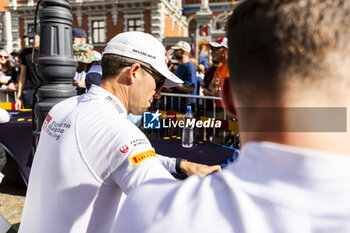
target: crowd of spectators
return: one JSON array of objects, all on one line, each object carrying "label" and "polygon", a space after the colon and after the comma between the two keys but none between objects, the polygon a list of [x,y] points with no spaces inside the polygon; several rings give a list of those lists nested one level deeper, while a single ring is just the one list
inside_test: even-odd
[{"label": "crowd of spectators", "polygon": [[[227,50],[226,39],[223,37],[216,41],[209,44],[211,51],[211,56],[204,57],[205,52],[201,51],[200,56],[198,60],[190,56],[193,52],[190,44],[184,41],[180,40],[171,49],[168,58],[168,68],[176,75],[182,79],[185,83],[173,88],[164,88],[162,91],[171,93],[207,96],[219,96],[220,87],[223,74],[228,77],[227,66],[224,65],[228,55],[223,55],[223,51]],[[43,82],[39,76],[35,62],[38,57],[38,51],[40,39],[40,34],[33,31],[32,26],[24,37],[29,41],[29,46],[18,52],[15,51],[10,54],[4,50],[0,50],[0,86],[7,89],[9,94],[15,98],[15,107],[17,110],[21,108],[32,108],[35,100],[34,92]],[[94,49],[93,45],[87,43],[87,34],[82,28],[73,28],[72,33],[74,58],[77,62],[76,74],[71,84],[76,87],[78,96],[84,93],[91,87],[92,84],[99,85],[101,81],[102,74],[101,65],[101,54]],[[203,114],[204,104],[207,116],[212,116],[213,108],[213,101],[200,99],[181,97],[183,98],[174,98],[171,106],[175,106],[171,110],[178,112],[185,112],[187,105],[191,105],[193,110],[197,114]],[[216,107],[221,107],[220,102],[216,102]],[[32,53],[34,45],[34,54],[32,62]],[[17,95],[14,97],[14,90],[17,90]],[[41,30],[37,28],[37,32]]]},{"label": "crowd of spectators", "polygon": [[[217,40],[209,43],[209,47],[211,51],[211,56],[205,57],[201,54],[198,60],[190,56],[192,50],[190,44],[185,41],[180,40],[169,50],[170,54],[168,58],[169,64],[169,69],[177,76],[185,82],[171,89],[163,88],[163,92],[167,92],[180,94],[182,96],[187,94],[189,95],[212,96],[220,97],[220,89],[223,78],[229,78],[227,66],[227,38],[222,37]],[[205,98],[174,97],[172,102],[168,101],[169,106],[173,106],[170,109],[176,112],[185,112],[187,105],[191,105],[193,112],[199,115],[213,116],[213,100],[205,100]],[[215,108],[216,112],[220,112],[220,108],[222,108],[220,101],[215,101],[216,106]],[[202,112],[205,104],[206,113]]]}]

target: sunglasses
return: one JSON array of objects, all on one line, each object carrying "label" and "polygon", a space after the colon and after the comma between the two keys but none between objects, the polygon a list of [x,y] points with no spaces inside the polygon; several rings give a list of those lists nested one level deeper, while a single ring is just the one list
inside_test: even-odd
[{"label": "sunglasses", "polygon": [[[156,83],[156,88],[157,90],[161,89],[161,88],[164,84],[166,80],[166,78],[160,73],[156,70],[150,67],[148,67],[144,65],[140,64],[141,68],[142,68],[147,71],[151,73],[152,73],[156,74],[159,79],[157,79],[152,76],[154,79]],[[125,63],[127,62],[121,64],[124,66],[131,66],[134,64],[132,63]]]},{"label": "sunglasses", "polygon": [[6,56],[0,55],[0,59],[4,58],[7,59],[10,57],[8,56],[4,55]]}]

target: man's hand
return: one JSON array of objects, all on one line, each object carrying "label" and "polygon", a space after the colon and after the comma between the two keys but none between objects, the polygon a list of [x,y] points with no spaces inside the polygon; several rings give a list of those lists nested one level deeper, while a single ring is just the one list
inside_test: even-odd
[{"label": "man's hand", "polygon": [[15,110],[20,110],[22,105],[22,100],[21,102],[20,98],[17,98],[15,104]]},{"label": "man's hand", "polygon": [[186,174],[187,176],[196,175],[203,177],[214,172],[220,172],[221,170],[221,169],[220,165],[216,165],[210,166],[205,165],[187,161],[186,160],[182,160],[180,164],[180,168],[182,172]]},{"label": "man's hand", "polygon": [[215,96],[215,91],[207,89],[204,88],[203,90],[203,94],[207,96]]},{"label": "man's hand", "polygon": [[16,90],[15,84],[13,83],[9,83],[7,87],[8,90],[12,91]]},{"label": "man's hand", "polygon": [[215,96],[220,97],[221,89],[221,87],[216,87],[215,90]]},{"label": "man's hand", "polygon": [[73,86],[81,88],[86,88],[86,86],[85,81],[73,81],[72,84]]}]

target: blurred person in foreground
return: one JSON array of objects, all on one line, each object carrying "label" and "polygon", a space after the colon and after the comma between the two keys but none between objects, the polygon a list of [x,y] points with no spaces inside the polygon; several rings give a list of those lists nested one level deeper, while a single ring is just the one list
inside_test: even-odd
[{"label": "blurred person in foreground", "polygon": [[[266,233],[277,232],[293,233],[297,232],[310,233],[332,232],[343,233],[350,233],[350,143],[349,125],[345,123],[349,118],[350,80],[350,2],[341,0],[245,0],[236,8],[228,23],[228,49],[230,79],[225,79],[222,89],[222,95],[226,107],[231,111],[234,99],[239,121],[243,146],[238,162],[229,166],[220,173],[203,178],[191,177],[180,183],[172,183],[164,181],[162,185],[149,183],[132,192],[123,206],[116,224],[115,232],[141,233],[174,232]],[[322,116],[325,122],[325,116],[300,114],[289,115],[295,108],[307,112],[321,106],[325,115],[332,113],[334,107],[341,107],[342,119],[340,130],[310,132],[309,127]],[[304,125],[297,133],[294,128],[299,124]],[[334,115],[328,121],[338,117]],[[323,125],[315,125],[321,129]],[[284,130],[270,130],[279,128]]]},{"label": "blurred person in foreground", "polygon": [[33,232],[37,233],[50,231],[50,233],[73,232],[103,233],[109,232],[116,219],[118,209],[123,201],[123,193],[128,194],[132,189],[149,180],[169,180],[175,183],[175,178],[168,172],[183,172],[188,175],[195,174],[205,175],[212,172],[220,170],[220,166],[206,166],[178,159],[157,155],[146,136],[132,123],[126,119],[128,112],[139,116],[150,106],[154,98],[160,98],[160,90],[162,86],[173,87],[182,81],[169,71],[165,62],[165,49],[161,43],[150,34],[139,32],[128,32],[119,34],[108,43],[103,53],[102,62],[103,77],[100,86],[93,85],[86,94],[70,98],[59,103],[50,110],[43,124],[37,150],[33,161],[19,233]]}]

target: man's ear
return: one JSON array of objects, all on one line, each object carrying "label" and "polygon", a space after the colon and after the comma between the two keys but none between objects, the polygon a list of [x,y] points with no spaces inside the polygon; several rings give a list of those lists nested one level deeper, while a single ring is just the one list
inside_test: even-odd
[{"label": "man's ear", "polygon": [[236,117],[236,111],[234,103],[233,97],[230,86],[230,82],[229,78],[224,78],[223,81],[220,94],[222,99],[222,102],[228,114],[229,114],[232,116]]},{"label": "man's ear", "polygon": [[128,84],[132,85],[130,84],[134,83],[135,79],[136,79],[137,71],[138,71],[142,68],[141,67],[139,63],[134,63],[130,68],[128,71],[128,78],[127,80]]}]

